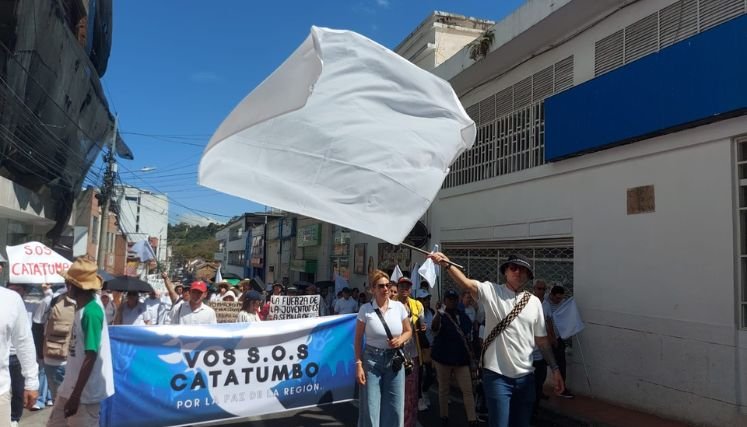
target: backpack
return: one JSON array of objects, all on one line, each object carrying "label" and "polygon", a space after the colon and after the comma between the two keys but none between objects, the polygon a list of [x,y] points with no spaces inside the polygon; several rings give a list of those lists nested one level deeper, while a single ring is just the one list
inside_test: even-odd
[{"label": "backpack", "polygon": [[67,359],[69,348],[71,334],[75,316],[76,303],[65,294],[55,297],[51,302],[45,326],[43,349],[43,353],[44,357],[63,361]]}]

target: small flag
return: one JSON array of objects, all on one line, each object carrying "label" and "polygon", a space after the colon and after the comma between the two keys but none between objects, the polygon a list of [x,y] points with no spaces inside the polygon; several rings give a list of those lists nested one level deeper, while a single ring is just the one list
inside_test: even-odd
[{"label": "small flag", "polygon": [[421,276],[426,280],[427,280],[431,288],[435,286],[437,274],[436,271],[436,267],[432,259],[428,258],[424,263],[419,269],[418,272],[419,276]]},{"label": "small flag", "polygon": [[219,266],[215,276],[214,283],[219,283],[223,282],[220,264]]},{"label": "small flag", "polygon": [[404,276],[399,266],[400,265],[396,265],[390,279],[392,282],[396,283]]},{"label": "small flag", "polygon": [[142,240],[133,244],[129,252],[131,252],[136,258],[140,259],[140,262],[147,262],[151,260],[156,258],[151,246],[148,240]]}]

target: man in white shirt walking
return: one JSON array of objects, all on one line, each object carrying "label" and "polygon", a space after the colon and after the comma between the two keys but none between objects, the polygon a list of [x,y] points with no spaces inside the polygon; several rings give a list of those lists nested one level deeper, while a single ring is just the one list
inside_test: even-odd
[{"label": "man in white shirt walking", "polygon": [[71,426],[94,427],[99,425],[100,402],[114,394],[114,384],[111,352],[104,307],[96,297],[96,292],[102,288],[103,283],[95,263],[83,258],[78,258],[69,269],[60,273],[68,286],[69,297],[76,301],[76,309],[74,318],[69,352],[64,379],[58,390],[59,397],[55,402],[54,408],[46,427],[64,427]]},{"label": "man in white shirt walking", "polygon": [[38,396],[38,366],[36,360],[36,353],[26,308],[20,295],[3,287],[0,287],[0,301],[3,301],[3,310],[0,310],[0,420],[11,420],[10,402],[11,398],[11,393],[9,365],[10,349],[12,345],[15,349],[17,359],[21,366],[21,370],[24,380],[23,402],[25,407],[29,409],[34,405]]}]

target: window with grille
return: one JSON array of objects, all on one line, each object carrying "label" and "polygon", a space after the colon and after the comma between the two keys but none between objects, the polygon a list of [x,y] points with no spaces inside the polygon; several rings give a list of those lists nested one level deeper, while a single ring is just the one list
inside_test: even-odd
[{"label": "window with grille", "polygon": [[598,76],[692,36],[747,13],[747,2],[743,0],[680,0],[617,31],[595,43],[595,75]]},{"label": "window with grille", "polygon": [[240,251],[229,251],[228,254],[228,265],[243,266],[244,264],[244,258],[245,254],[243,250],[238,250]]},{"label": "window with grille", "polygon": [[477,127],[477,134],[474,146],[458,157],[452,165],[442,188],[449,188],[496,177],[544,164],[544,142],[545,134],[544,101],[547,97],[571,87],[573,83],[573,56],[570,56],[467,108],[466,111],[475,122]]},{"label": "window with grille", "polygon": [[739,314],[739,324],[740,328],[747,329],[747,139],[741,139],[736,142],[736,181],[735,185],[737,204],[737,239],[738,253],[737,257],[738,269],[738,276],[739,298],[738,306]]},{"label": "window with grille", "polygon": [[[572,295],[573,291],[573,246],[571,241],[565,240],[536,242],[530,241],[503,243],[496,243],[494,247],[480,247],[475,244],[461,243],[444,244],[444,250],[451,260],[465,267],[465,274],[470,278],[481,281],[487,281],[503,283],[505,278],[500,275],[499,266],[512,254],[520,254],[526,256],[533,265],[535,279],[543,279],[549,284],[559,284],[564,286]],[[444,289],[457,286],[448,275],[444,275]]]}]

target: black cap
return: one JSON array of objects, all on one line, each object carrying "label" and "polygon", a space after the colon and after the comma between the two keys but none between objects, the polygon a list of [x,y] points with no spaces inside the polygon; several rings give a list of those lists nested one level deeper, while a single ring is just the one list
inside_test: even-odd
[{"label": "black cap", "polygon": [[453,289],[448,289],[446,292],[444,297],[447,298],[459,298],[459,294]]},{"label": "black cap", "polygon": [[261,295],[256,291],[252,290],[247,292],[246,292],[244,296],[244,300],[253,301],[261,301],[262,299]]},{"label": "black cap", "polygon": [[506,261],[501,264],[499,269],[501,274],[505,275],[505,271],[509,264],[512,264],[524,267],[528,270],[528,279],[533,279],[534,277],[531,263],[529,261],[526,257],[518,254],[512,254],[508,256]]}]

